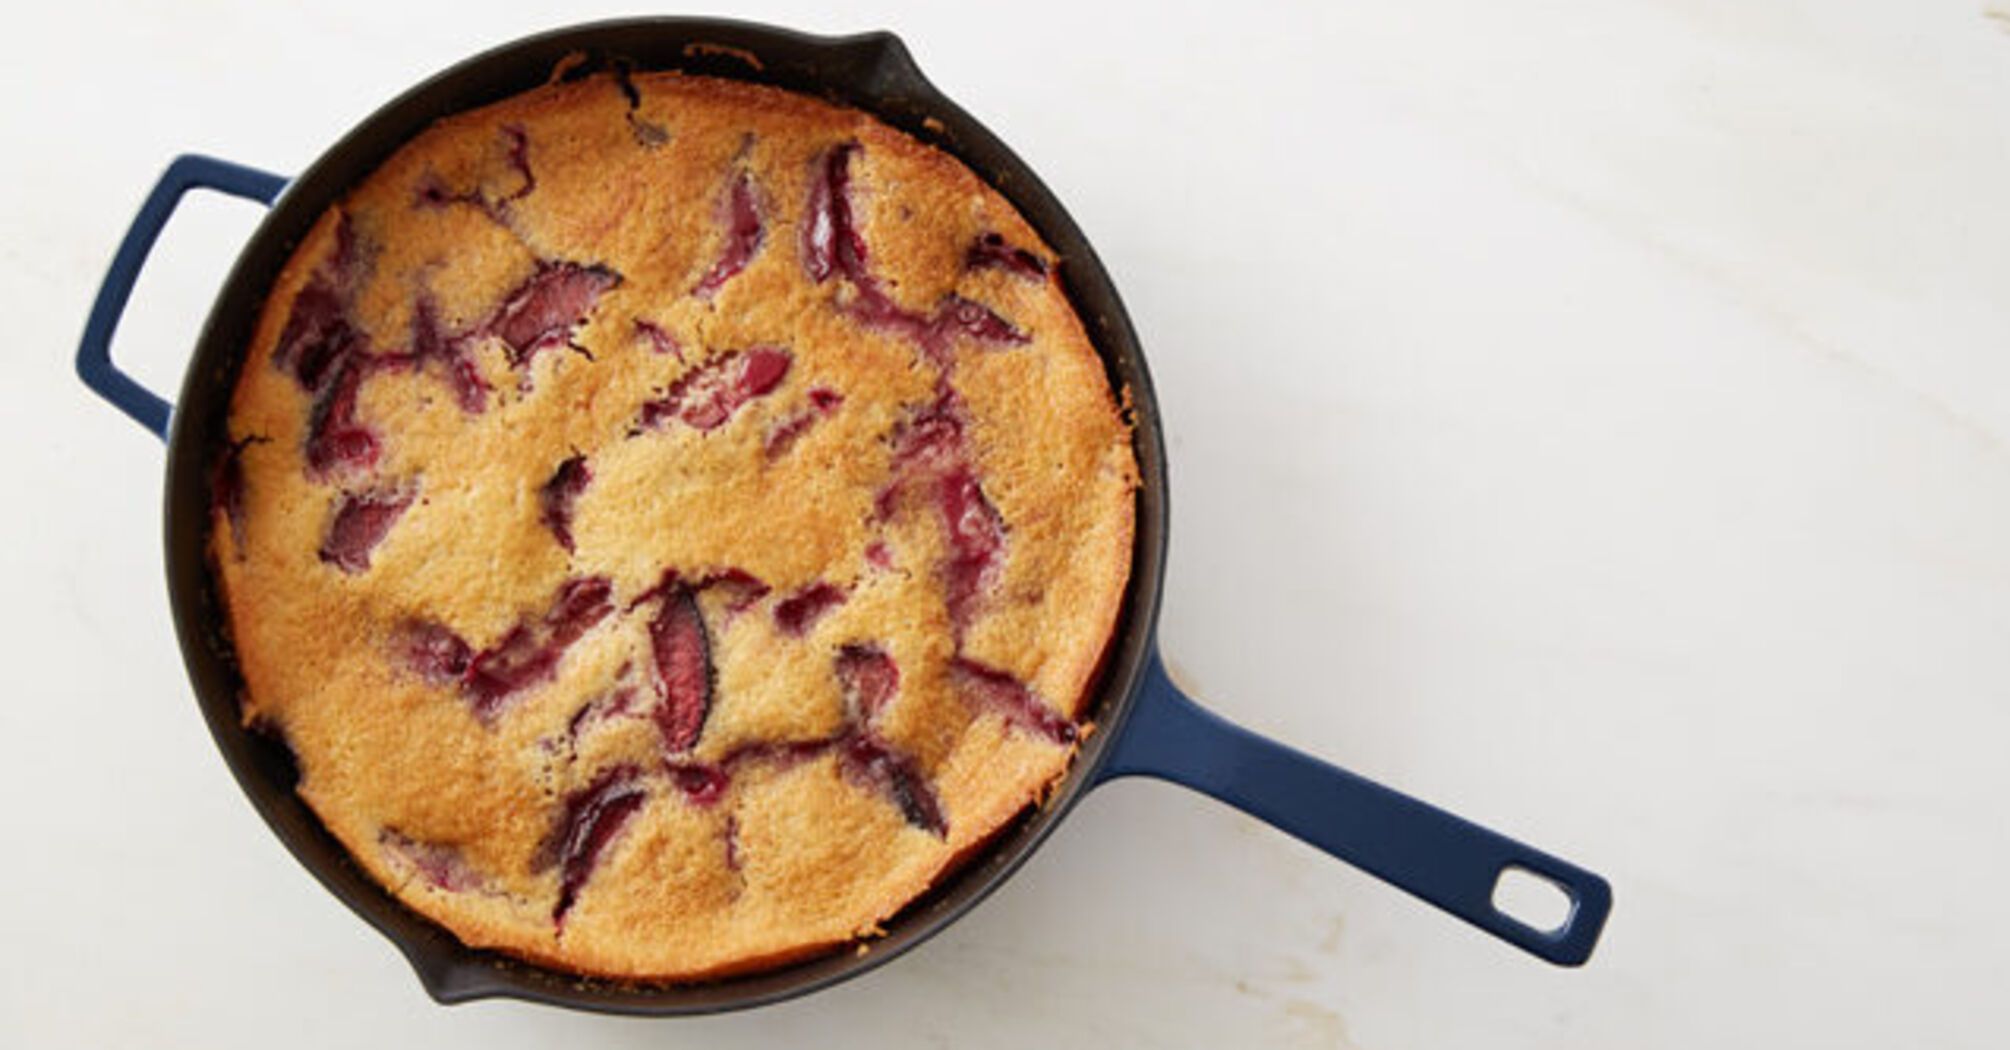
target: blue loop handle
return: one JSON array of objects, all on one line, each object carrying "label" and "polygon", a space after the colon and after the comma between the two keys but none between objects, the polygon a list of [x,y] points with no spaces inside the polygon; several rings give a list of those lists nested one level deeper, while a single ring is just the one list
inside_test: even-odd
[{"label": "blue loop handle", "polygon": [[[1145,774],[1193,788],[1248,813],[1510,943],[1555,964],[1578,967],[1590,957],[1611,907],[1611,889],[1600,876],[1227,722],[1196,704],[1171,683],[1155,651],[1148,665],[1133,713],[1099,774],[1099,780]],[[1497,909],[1492,896],[1501,873],[1518,867],[1553,883],[1571,899],[1570,915],[1558,929],[1542,932]]]},{"label": "blue loop handle", "polygon": [[96,296],[76,355],[77,374],[85,385],[151,432],[165,440],[171,413],[171,403],[138,383],[114,364],[110,355],[111,340],[147,256],[184,193],[193,188],[205,188],[270,205],[288,182],[280,176],[203,155],[184,155],[174,159],[145,200],[116,253]]}]

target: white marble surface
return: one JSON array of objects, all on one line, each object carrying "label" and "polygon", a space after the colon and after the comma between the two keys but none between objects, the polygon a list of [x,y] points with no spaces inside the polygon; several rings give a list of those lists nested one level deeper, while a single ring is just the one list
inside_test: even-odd
[{"label": "white marble surface", "polygon": [[[172,153],[198,149],[290,172],[396,90],[482,46],[589,15],[580,4],[421,5],[355,1],[307,13],[271,3],[19,4],[0,83],[5,382],[0,384],[0,442],[14,457],[0,533],[0,639],[12,685],[0,710],[0,1044],[11,1047],[1052,1046],[1514,1047],[1997,1046],[2010,958],[2010,762],[2010,8],[2001,1],[1363,2],[1296,6],[748,4],[738,14],[820,30],[895,28],[939,83],[1019,149],[1069,204],[1116,274],[1152,356],[1173,452],[1174,542],[1163,635],[1170,656],[1223,713],[1603,870],[1619,896],[1605,943],[1587,970],[1548,969],[1207,800],[1145,781],[1099,791],[1010,886],[942,938],[863,981],[756,1014],[682,1023],[611,1020],[510,1004],[433,1007],[393,952],[299,870],[243,802],[201,728],[171,638],[159,561],[160,447],[73,381],[69,357],[97,278],[142,193]],[[149,381],[166,386],[255,208],[205,199],[179,217],[139,292],[120,350]]]}]

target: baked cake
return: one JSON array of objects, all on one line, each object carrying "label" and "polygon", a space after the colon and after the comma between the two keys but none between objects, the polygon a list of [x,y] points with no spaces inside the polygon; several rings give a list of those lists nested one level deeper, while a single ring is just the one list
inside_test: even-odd
[{"label": "baked cake", "polygon": [[213,555],[245,684],[244,719],[282,735],[299,761],[301,795],[371,877],[463,940],[571,972],[656,981],[692,980],[775,965],[867,937],[1057,782],[1087,727],[1079,720],[1128,582],[1137,473],[1128,429],[1091,344],[1056,279],[1054,254],[1005,200],[956,160],[858,112],[764,86],[673,73],[562,82],[441,122],[408,144],[320,218],[274,283],[233,395],[227,452],[217,464]]}]

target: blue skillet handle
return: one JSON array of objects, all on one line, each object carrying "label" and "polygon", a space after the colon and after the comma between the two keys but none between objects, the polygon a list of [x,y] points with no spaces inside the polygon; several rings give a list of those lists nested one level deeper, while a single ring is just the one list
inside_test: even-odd
[{"label": "blue skillet handle", "polygon": [[76,357],[77,373],[85,385],[154,434],[165,439],[171,412],[170,402],[148,390],[118,368],[110,358],[110,343],[139,273],[154,243],[185,192],[193,188],[205,188],[270,205],[287,183],[283,177],[214,158],[193,154],[176,157],[147,197],[119,247],[94,301]]},{"label": "blue skillet handle", "polygon": [[[1145,774],[1190,787],[1236,807],[1555,965],[1582,966],[1595,946],[1612,904],[1609,884],[1598,875],[1234,725],[1201,708],[1170,681],[1155,651],[1147,668],[1135,709],[1099,775],[1099,780]],[[1572,901],[1568,918],[1555,931],[1538,930],[1500,911],[1493,903],[1494,888],[1503,870],[1519,867],[1558,886]]]}]

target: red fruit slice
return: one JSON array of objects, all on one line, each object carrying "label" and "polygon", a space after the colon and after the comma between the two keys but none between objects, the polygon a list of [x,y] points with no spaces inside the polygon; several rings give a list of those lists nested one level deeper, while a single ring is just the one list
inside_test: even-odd
[{"label": "red fruit slice", "polygon": [[730,785],[730,774],[720,767],[700,764],[673,764],[665,767],[673,784],[694,804],[702,807],[714,804],[723,796]]},{"label": "red fruit slice", "polygon": [[969,339],[982,345],[999,346],[1022,345],[1030,341],[1030,337],[982,304],[951,294],[939,303],[930,328],[930,344],[944,350],[959,337]]},{"label": "red fruit slice", "polygon": [[526,131],[519,125],[506,125],[500,130],[509,140],[508,154],[510,163],[518,172],[523,180],[516,191],[500,199],[500,203],[509,203],[526,197],[536,189],[536,179],[529,160],[529,141]]},{"label": "red fruit slice", "polygon": [[662,593],[658,612],[648,627],[656,672],[656,686],[661,701],[654,715],[666,751],[673,754],[688,751],[698,740],[711,706],[714,682],[708,634],[691,587],[673,581]]},{"label": "red fruit slice", "polygon": [[372,552],[414,500],[414,492],[409,489],[347,493],[342,496],[318,554],[320,560],[350,574],[357,574],[368,570]]},{"label": "red fruit slice", "polygon": [[874,508],[880,520],[889,520],[899,507],[901,494],[912,487],[931,492],[948,541],[946,555],[937,567],[944,585],[946,605],[959,632],[971,622],[984,595],[994,586],[1006,539],[1004,521],[984,493],[965,443],[962,404],[954,389],[944,384],[938,400],[899,425],[892,436],[892,479],[878,497]]},{"label": "red fruit slice", "polygon": [[946,837],[947,825],[934,792],[913,761],[869,734],[860,733],[848,739],[838,753],[840,768],[849,779],[882,793],[896,806],[909,823],[940,838]]},{"label": "red fruit slice", "polygon": [[730,279],[740,273],[763,246],[765,233],[750,175],[742,171],[734,181],[721,208],[726,222],[725,240],[720,257],[695,286],[693,294],[701,298],[709,298]]},{"label": "red fruit slice", "polygon": [[764,765],[785,769],[819,757],[841,741],[841,736],[822,739],[788,742],[758,741],[741,744],[729,752],[718,765],[730,772],[744,765]]},{"label": "red fruit slice", "polygon": [[607,722],[627,714],[633,709],[636,693],[632,685],[622,685],[610,693],[599,696],[579,708],[567,722],[566,739],[575,744],[583,733],[594,726]]},{"label": "red fruit slice", "polygon": [[674,419],[705,432],[723,425],[744,404],[775,389],[786,375],[793,359],[787,351],[759,346],[745,351],[727,351],[679,378],[662,398],[643,403],[639,425],[645,429],[657,429]]},{"label": "red fruit slice", "polygon": [[966,339],[986,348],[1017,346],[1029,342],[1031,337],[984,305],[952,294],[939,301],[932,315],[906,310],[880,290],[869,275],[854,282],[854,295],[840,302],[840,309],[862,325],[889,331],[914,342],[925,357],[945,369],[953,362],[952,354],[958,339]]},{"label": "red fruit slice", "polygon": [[1070,744],[1079,736],[1077,727],[1033,692],[1029,687],[1008,673],[959,655],[951,663],[952,679],[966,701],[999,713],[1010,725],[1040,734],[1057,744]]},{"label": "red fruit slice", "polygon": [[998,268],[1029,279],[1044,280],[1049,270],[1045,261],[1031,251],[1010,245],[1000,233],[990,232],[978,237],[966,251],[965,264],[968,269]]},{"label": "red fruit slice", "polygon": [[415,840],[392,828],[386,827],[379,832],[379,845],[386,853],[417,872],[424,881],[437,888],[451,892],[485,891],[489,889],[487,880],[467,863],[458,848],[447,844]]},{"label": "red fruit slice", "polygon": [[551,531],[561,546],[568,552],[575,550],[571,527],[576,500],[592,479],[592,473],[583,455],[575,455],[560,463],[547,482],[541,487],[539,495],[542,521]]},{"label": "red fruit slice", "polygon": [[869,273],[852,278],[853,295],[840,301],[840,308],[857,322],[869,328],[882,329],[919,344],[926,350],[931,344],[934,322],[932,316],[905,309],[884,292]]},{"label": "red fruit slice", "polygon": [[349,322],[347,283],[351,278],[358,249],[345,214],[338,228],[337,251],[330,264],[317,272],[295,297],[274,352],[274,363],[314,396],[305,448],[310,475],[320,480],[339,470],[368,467],[374,462],[378,451],[374,434],[354,421],[357,392],[370,362],[368,340]]},{"label": "red fruit slice", "polygon": [[356,400],[365,371],[365,361],[353,352],[343,356],[332,379],[322,389],[310,413],[306,450],[306,457],[310,475],[320,481],[337,473],[359,471],[373,466],[380,451],[374,433],[355,419]]},{"label": "red fruit slice", "polygon": [[350,297],[363,251],[348,214],[344,211],[338,218],[335,253],[312,276],[290,304],[288,316],[274,350],[274,365],[293,377],[308,393],[322,393],[347,363],[368,355],[367,338],[349,321]]},{"label": "red fruit slice", "polygon": [[818,619],[845,601],[847,596],[845,590],[830,583],[818,582],[777,603],[774,612],[776,624],[783,634],[795,637],[802,637]]},{"label": "red fruit slice", "polygon": [[724,597],[727,622],[751,608],[769,593],[771,589],[767,584],[743,570],[736,568],[728,568],[696,581],[692,586],[694,591],[719,590]]},{"label": "red fruit slice", "polygon": [[849,165],[851,156],[861,148],[857,142],[846,142],[831,148],[816,163],[802,238],[802,254],[805,267],[812,280],[819,283],[839,274],[856,281],[865,276],[866,246],[854,223],[849,195],[850,181]]},{"label": "red fruit slice", "polygon": [[477,717],[485,722],[491,721],[509,698],[521,691],[552,678],[565,651],[599,621],[613,611],[611,582],[599,576],[571,580],[562,585],[551,608],[540,621],[519,623],[495,645],[475,655],[461,682],[462,691],[470,699]]},{"label": "red fruit slice", "polygon": [[430,295],[421,295],[414,308],[411,356],[422,369],[431,364],[439,365],[460,409],[470,414],[478,414],[485,410],[490,386],[481,375],[469,347],[467,337],[450,334],[439,320],[437,306]]},{"label": "red fruit slice", "polygon": [[[854,141],[835,146],[817,160],[800,247],[805,268],[814,283],[822,283],[837,275],[851,284],[851,296],[839,298],[840,308],[864,326],[890,330],[917,343],[926,356],[946,366],[950,351],[957,338],[967,338],[984,345],[1015,345],[1027,342],[1030,337],[984,306],[955,295],[946,296],[931,314],[920,314],[900,306],[883,289],[867,267],[867,246],[857,226],[850,199],[850,159],[861,147]],[[1000,253],[1015,266],[1025,266],[999,239],[997,249],[983,258]],[[971,252],[986,248],[982,238]]]},{"label": "red fruit slice", "polygon": [[957,467],[943,476],[938,485],[939,509],[948,534],[950,552],[940,567],[945,589],[945,599],[953,621],[960,628],[969,626],[980,600],[995,581],[996,569],[1005,542],[1002,520],[981,490],[972,470]]},{"label": "red fruit slice", "polygon": [[817,387],[808,392],[809,410],[800,411],[786,418],[770,430],[764,440],[764,455],[771,461],[787,452],[819,419],[836,411],[843,403],[843,396],[827,388]]},{"label": "red fruit slice", "polygon": [[501,339],[508,350],[513,366],[526,368],[538,350],[569,342],[574,329],[583,323],[602,295],[622,282],[619,274],[603,266],[586,266],[571,262],[541,263],[535,273],[509,296],[484,328]]},{"label": "red fruit slice", "polygon": [[485,723],[493,721],[507,700],[516,693],[555,676],[555,668],[562,654],[558,649],[540,643],[543,635],[533,627],[518,624],[494,646],[477,654],[461,683],[477,717]]},{"label": "red fruit slice", "polygon": [[900,681],[899,668],[889,653],[877,645],[854,643],[841,648],[835,660],[835,672],[839,680],[850,720],[856,725],[869,726],[897,693]]},{"label": "red fruit slice", "polygon": [[544,871],[556,866],[560,871],[560,887],[552,915],[554,925],[560,925],[597,867],[603,852],[647,799],[647,793],[635,767],[621,764],[603,771],[586,788],[567,797],[533,859],[533,871]]},{"label": "red fruit slice", "polygon": [[764,456],[769,460],[774,460],[785,454],[810,428],[819,417],[809,412],[800,412],[785,419],[770,429],[763,441]]},{"label": "red fruit slice", "polygon": [[416,204],[429,207],[443,207],[454,204],[464,204],[477,208],[498,224],[508,225],[509,205],[529,195],[536,187],[536,179],[529,160],[529,141],[526,131],[521,126],[507,125],[500,129],[506,141],[507,162],[518,174],[521,180],[517,188],[506,195],[491,198],[479,183],[461,192],[451,191],[435,173],[429,172],[421,178],[416,195]]},{"label": "red fruit slice", "polygon": [[678,361],[682,362],[684,357],[681,346],[676,338],[669,332],[653,322],[637,319],[634,323],[636,334],[647,341],[655,353],[675,356]]},{"label": "red fruit slice", "polygon": [[295,379],[307,392],[319,391],[333,373],[335,365],[362,348],[363,338],[347,319],[348,303],[345,296],[324,273],[317,272],[295,297],[274,351],[274,364]]},{"label": "red fruit slice", "polygon": [[468,671],[474,657],[473,651],[466,641],[450,629],[435,623],[415,621],[405,625],[400,631],[397,643],[405,665],[430,683],[443,686],[458,683]]},{"label": "red fruit slice", "polygon": [[896,507],[901,489],[911,483],[935,477],[962,464],[965,459],[961,403],[952,389],[945,389],[937,401],[897,426],[892,436],[891,481],[876,501],[876,511],[881,521],[890,518]]}]

